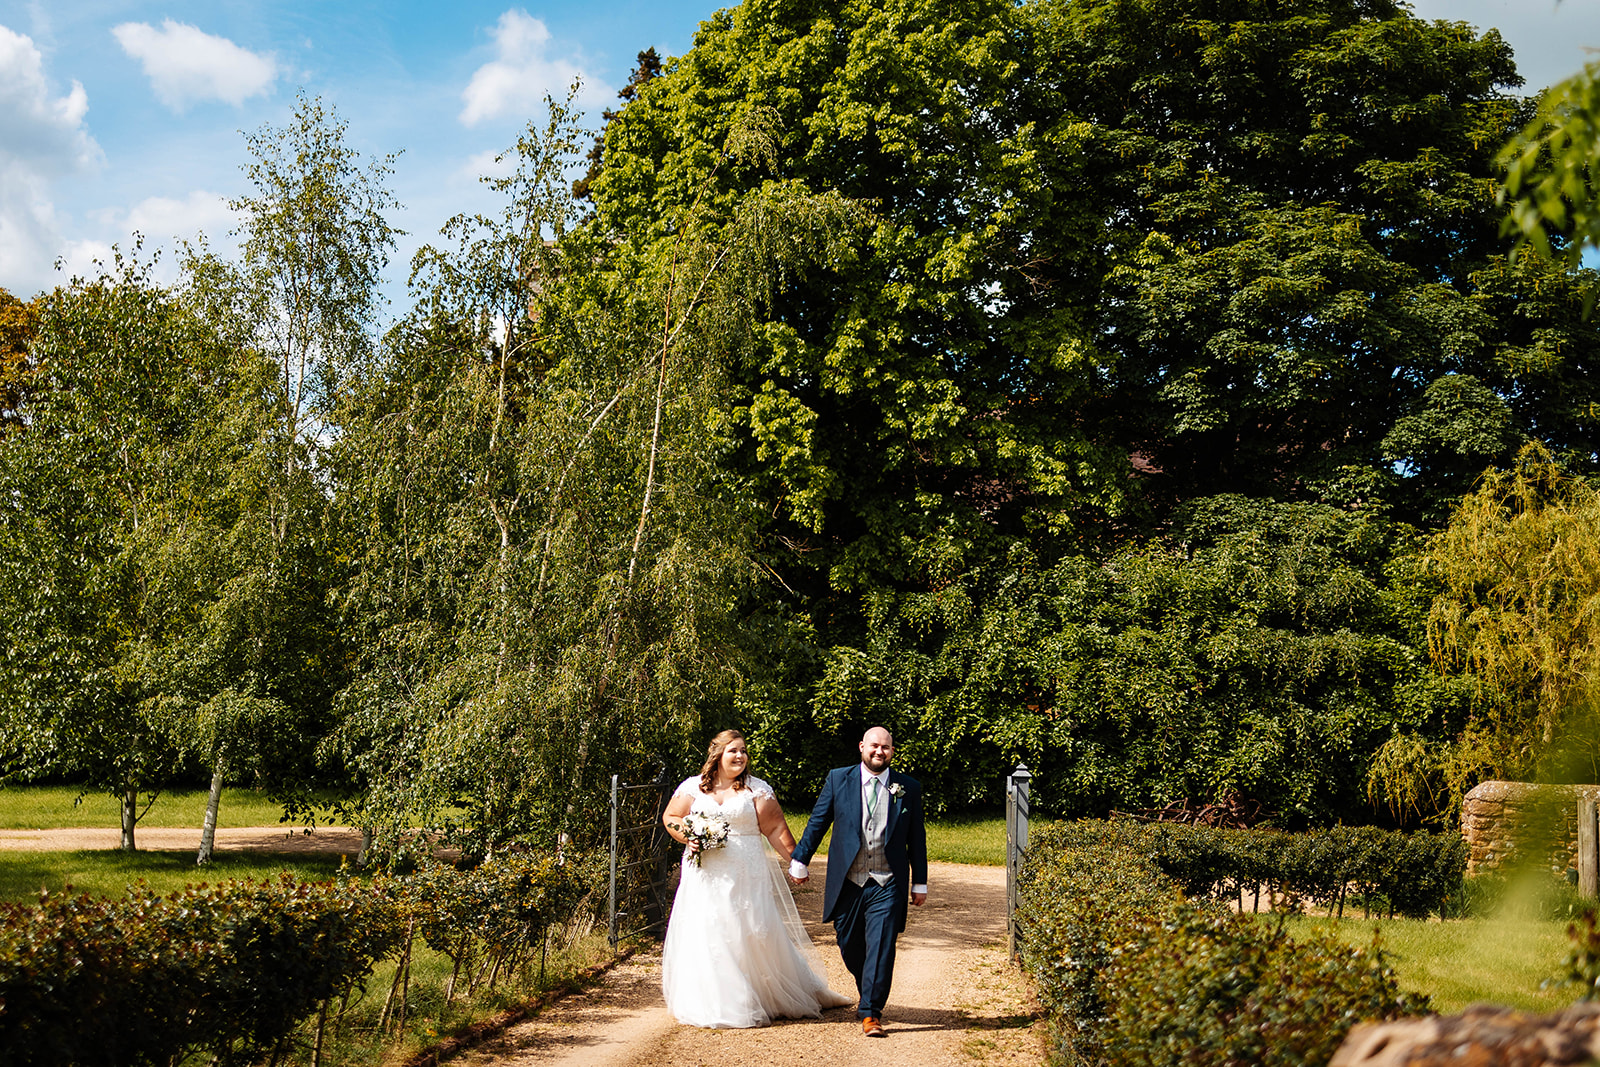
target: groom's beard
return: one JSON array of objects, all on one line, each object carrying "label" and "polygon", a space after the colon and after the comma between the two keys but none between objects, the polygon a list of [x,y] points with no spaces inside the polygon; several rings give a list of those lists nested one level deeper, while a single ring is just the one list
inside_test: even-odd
[{"label": "groom's beard", "polygon": [[875,774],[881,773],[891,763],[891,758],[887,758],[868,756],[864,756],[862,762]]}]

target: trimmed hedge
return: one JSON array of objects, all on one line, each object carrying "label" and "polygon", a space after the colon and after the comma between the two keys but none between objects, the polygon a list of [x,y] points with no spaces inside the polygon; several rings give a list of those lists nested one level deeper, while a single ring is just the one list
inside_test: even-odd
[{"label": "trimmed hedge", "polygon": [[398,941],[402,930],[398,906],[382,888],[336,883],[301,883],[286,876],[277,883],[238,882],[186,888],[163,899],[139,885],[121,899],[48,895],[36,906],[9,904],[0,909],[0,1060],[15,1065],[106,1065],[167,1064],[193,1052],[206,1052],[221,1063],[248,1062],[274,1052],[321,1005],[350,991]]},{"label": "trimmed hedge", "polygon": [[1033,977],[1051,1022],[1053,1062],[1074,1067],[1163,1067],[1250,1064],[1287,1067],[1326,1064],[1356,1021],[1425,1012],[1427,999],[1402,993],[1379,948],[1353,949],[1329,936],[1292,941],[1278,923],[1236,915],[1213,900],[1192,900],[1158,862],[1182,856],[1193,884],[1219,885],[1238,874],[1225,871],[1217,855],[1185,835],[1161,835],[1157,826],[1086,821],[1044,827],[1031,845],[1022,883],[1023,962]]},{"label": "trimmed hedge", "polygon": [[546,856],[518,853],[466,871],[434,864],[408,878],[300,883],[287,875],[273,883],[244,881],[186,888],[163,898],[138,885],[120,899],[46,894],[37,905],[0,905],[0,1067],[130,1067],[172,1063],[199,1052],[222,1064],[276,1060],[304,1024],[326,1012],[328,1005],[358,989],[380,960],[395,955],[400,961],[390,999],[404,1006],[412,939],[417,936],[452,956],[470,991],[538,958],[547,928],[572,917],[595,878],[583,864],[559,865]]},{"label": "trimmed hedge", "polygon": [[1308,900],[1342,913],[1348,890],[1354,890],[1368,910],[1375,904],[1383,912],[1415,918],[1450,914],[1461,906],[1469,847],[1459,833],[1404,833],[1369,827],[1338,827],[1327,831],[1293,834],[1268,830],[1225,829],[1170,823],[1132,824],[1131,832],[1158,868],[1176,881],[1189,896],[1235,899],[1264,885],[1269,888],[1269,900],[1281,896]]}]

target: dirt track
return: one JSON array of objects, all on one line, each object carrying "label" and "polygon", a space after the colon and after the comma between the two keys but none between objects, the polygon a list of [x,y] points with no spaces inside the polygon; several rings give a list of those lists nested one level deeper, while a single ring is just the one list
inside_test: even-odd
[{"label": "dirt track", "polygon": [[[279,827],[220,828],[215,831],[214,848],[219,851],[252,851],[286,853],[344,853],[354,856],[360,852],[361,832],[347,827],[323,827],[312,831]],[[117,849],[120,845],[120,830],[116,828],[75,828],[43,830],[0,830],[0,850],[35,851],[68,851]],[[200,832],[198,828],[138,828],[134,840],[139,849],[157,851],[199,849]]]},{"label": "dirt track", "polygon": [[[819,1020],[784,1021],[764,1029],[710,1031],[679,1025],[666,1011],[661,995],[659,954],[642,953],[613,970],[603,985],[565,999],[491,1043],[452,1061],[467,1067],[653,1067],[671,1065],[834,1067],[870,1060],[879,1067],[944,1067],[976,1064],[1039,1064],[1042,1058],[1039,1024],[1018,972],[1005,959],[1004,872],[1001,868],[932,863],[928,905],[914,910],[900,943],[892,995],[885,1016],[887,1039],[864,1038],[851,1007],[829,1011]],[[836,952],[831,926],[818,921],[825,862],[813,863],[813,884],[797,891],[797,904],[827,963],[829,983],[836,989],[853,993],[853,985]]]},{"label": "dirt track", "polygon": [[[887,1039],[864,1038],[851,1007],[827,1011],[820,1020],[784,1021],[765,1029],[709,1031],[680,1025],[667,1013],[661,996],[659,952],[642,952],[613,970],[600,985],[562,999],[496,1039],[448,1062],[468,1067],[662,1067],[673,1065],[836,1067],[871,1060],[875,1067],[945,1067],[976,1064],[1038,1064],[1043,1061],[1041,1024],[1019,974],[1006,960],[1003,868],[931,863],[929,898],[926,906],[912,910],[907,931],[900,940],[893,992],[885,1016]],[[215,847],[224,851],[357,853],[361,844],[358,830],[328,826],[309,833],[277,827],[218,829]],[[0,831],[0,849],[36,851],[111,849],[120,845],[119,831],[112,829]],[[851,993],[854,985],[837,956],[831,926],[820,921],[820,886],[825,878],[825,859],[813,863],[813,883],[796,890],[797,905],[827,964],[830,986]],[[199,830],[152,828],[137,831],[140,849],[197,849]]]}]

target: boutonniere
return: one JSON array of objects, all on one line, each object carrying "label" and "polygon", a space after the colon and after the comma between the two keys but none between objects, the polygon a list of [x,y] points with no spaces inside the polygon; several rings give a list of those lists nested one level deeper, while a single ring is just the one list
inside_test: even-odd
[{"label": "boutonniere", "polygon": [[897,782],[894,782],[888,785],[888,791],[894,798],[903,800],[905,793],[905,789],[903,785]]}]

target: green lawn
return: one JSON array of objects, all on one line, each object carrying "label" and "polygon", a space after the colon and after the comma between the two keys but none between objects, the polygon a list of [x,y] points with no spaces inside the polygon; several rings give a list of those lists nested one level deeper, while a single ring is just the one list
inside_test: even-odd
[{"label": "green lawn", "polygon": [[[80,796],[76,786],[29,786],[0,789],[0,829],[115,828],[121,825],[118,799],[106,793],[91,793]],[[208,795],[205,790],[162,791],[139,822],[140,827],[200,827]],[[277,826],[284,812],[281,806],[266,799],[260,792],[247,789],[225,789],[219,809],[219,827]],[[141,812],[150,797],[141,794]]]},{"label": "green lawn", "polygon": [[1541,989],[1541,983],[1558,975],[1568,947],[1565,922],[1519,918],[1430,921],[1291,918],[1290,931],[1296,938],[1313,929],[1331,929],[1348,944],[1371,945],[1375,925],[1380,930],[1381,944],[1404,989],[1431,994],[1434,1011],[1455,1014],[1474,1001],[1487,1001],[1540,1013],[1567,1008],[1576,998],[1575,991],[1557,988]]},{"label": "green lawn", "polygon": [[303,879],[325,879],[333,876],[339,867],[341,857],[298,854],[219,852],[206,868],[196,868],[193,848],[179,851],[140,851],[130,854],[115,850],[60,852],[0,851],[0,901],[23,901],[33,899],[42,887],[56,893],[71,887],[73,892],[104,896],[120,895],[131,884],[143,879],[156,891],[165,893],[192,883],[250,878],[261,879],[274,878],[284,869]]}]

